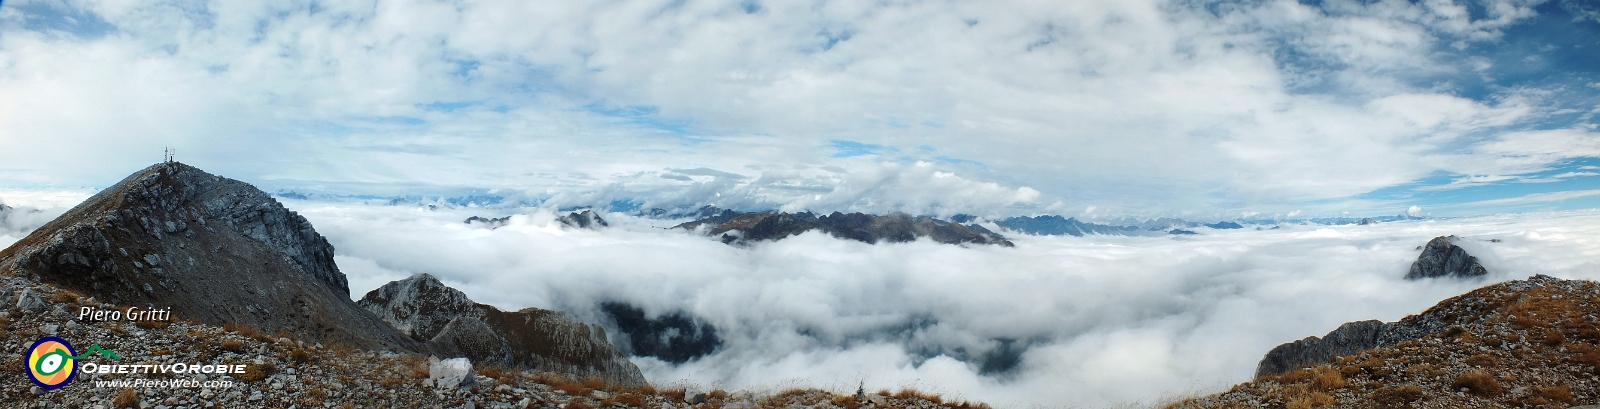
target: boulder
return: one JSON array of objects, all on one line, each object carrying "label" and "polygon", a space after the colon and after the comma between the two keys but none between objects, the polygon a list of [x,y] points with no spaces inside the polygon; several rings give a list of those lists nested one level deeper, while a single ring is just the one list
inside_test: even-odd
[{"label": "boulder", "polygon": [[16,305],[18,309],[26,312],[35,313],[45,310],[49,305],[32,289],[26,289],[18,296]]},{"label": "boulder", "polygon": [[452,358],[430,363],[429,378],[432,384],[440,388],[468,388],[476,384],[473,372],[473,364],[466,358]]}]

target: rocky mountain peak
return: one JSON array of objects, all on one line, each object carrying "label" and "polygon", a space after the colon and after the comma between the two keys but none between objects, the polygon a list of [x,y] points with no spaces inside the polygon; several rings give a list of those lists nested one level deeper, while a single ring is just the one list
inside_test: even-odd
[{"label": "rocky mountain peak", "polygon": [[170,308],[175,318],[215,324],[228,323],[253,327],[268,333],[285,331],[308,340],[345,343],[355,347],[412,350],[418,347],[392,328],[363,311],[350,300],[347,279],[334,263],[334,249],[303,217],[287,209],[269,195],[244,182],[213,175],[179,162],[165,162],[146,168],[103,190],[0,253],[0,274],[20,276],[57,285],[116,304]]},{"label": "rocky mountain peak", "polygon": [[567,226],[576,228],[595,229],[602,227],[608,227],[609,225],[599,214],[591,210],[586,209],[581,212],[574,212],[564,216],[557,218],[557,222]]},{"label": "rocky mountain peak", "polygon": [[1479,277],[1488,273],[1474,256],[1470,255],[1462,248],[1454,244],[1453,240],[1460,239],[1455,236],[1440,236],[1429,241],[1424,247],[1418,258],[1412,265],[1405,278],[1409,280],[1438,277]]},{"label": "rocky mountain peak", "polygon": [[[367,293],[358,303],[405,334],[424,342],[440,331],[456,316],[477,313],[480,307],[460,291],[445,285],[430,274],[422,273],[405,279],[391,282]],[[381,310],[373,310],[375,306],[382,306]]]}]

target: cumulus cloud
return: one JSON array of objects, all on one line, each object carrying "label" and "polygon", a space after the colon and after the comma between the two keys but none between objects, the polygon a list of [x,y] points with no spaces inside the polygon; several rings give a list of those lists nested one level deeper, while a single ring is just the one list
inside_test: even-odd
[{"label": "cumulus cloud", "polygon": [[[773,389],[805,384],[852,392],[858,381],[870,389],[910,386],[1011,407],[1093,407],[1191,392],[1213,392],[1249,379],[1259,358],[1274,345],[1326,332],[1349,320],[1396,320],[1449,297],[1492,282],[1541,274],[1572,278],[1600,278],[1600,248],[1585,238],[1600,232],[1600,213],[1590,211],[1340,226],[1286,225],[1280,230],[1216,230],[1178,240],[1161,237],[1014,237],[1017,247],[943,245],[929,242],[872,245],[811,234],[740,248],[665,227],[673,222],[606,214],[613,227],[596,231],[561,228],[549,211],[524,208],[506,227],[490,230],[461,224],[463,218],[499,209],[373,205],[290,200],[287,204],[308,217],[336,246],[340,265],[350,277],[353,296],[416,272],[430,272],[478,300],[506,308],[536,307],[563,310],[587,320],[604,321],[597,303],[621,300],[653,315],[683,312],[715,325],[726,344],[716,353],[678,366],[650,358],[635,358],[653,382],[710,384],[730,388]],[[1492,272],[1487,281],[1402,281],[1420,246],[1432,237],[1451,234],[1466,238],[1460,242]],[[1016,352],[1017,366],[986,371],[984,358]]]},{"label": "cumulus cloud", "polygon": [[[1496,0],[1474,11],[1457,2],[1325,1],[1316,6],[1287,1],[1232,3],[1131,1],[983,4],[924,2],[875,4],[642,0],[574,5],[537,5],[490,0],[449,3],[381,0],[245,5],[229,3],[18,0],[0,8],[0,123],[10,183],[103,185],[173,145],[184,162],[271,187],[351,193],[415,193],[432,189],[497,189],[585,204],[631,193],[629,200],[659,201],[728,196],[790,208],[818,206],[933,211],[979,205],[1020,213],[1071,206],[1170,214],[1199,208],[1215,214],[1346,211],[1352,196],[1413,181],[1442,170],[1462,174],[1525,172],[1585,153],[1559,151],[1502,161],[1494,143],[1541,130],[1557,104],[1539,102],[1537,88],[1505,83],[1488,95],[1466,95],[1457,84],[1484,76],[1472,48],[1499,42],[1511,27],[1534,19],[1536,1]],[[863,189],[876,181],[907,180],[920,162],[980,187],[992,201]],[[853,178],[805,173],[796,167],[849,169]],[[674,170],[704,169],[748,178],[687,174]],[[841,146],[876,148],[842,153]]]}]

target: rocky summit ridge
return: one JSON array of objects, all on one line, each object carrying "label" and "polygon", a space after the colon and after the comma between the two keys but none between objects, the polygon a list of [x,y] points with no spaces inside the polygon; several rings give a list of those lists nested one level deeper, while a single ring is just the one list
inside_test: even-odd
[{"label": "rocky summit ridge", "polygon": [[908,242],[923,238],[946,244],[992,244],[1009,247],[1014,245],[1002,236],[977,225],[963,225],[925,216],[911,216],[900,212],[882,216],[860,213],[848,213],[835,212],[820,217],[810,212],[793,213],[773,211],[743,213],[725,209],[716,215],[680,224],[673,227],[692,230],[704,229],[705,234],[718,237],[726,244],[779,240],[813,230],[824,232],[837,238],[869,243],[888,242]]},{"label": "rocky summit ridge", "polygon": [[271,333],[283,331],[314,342],[341,343],[363,349],[418,350],[420,346],[350,301],[347,281],[333,261],[334,249],[305,218],[289,210],[263,192],[244,182],[217,176],[174,161],[147,167],[93,196],[0,252],[0,275],[26,276],[34,281],[53,284],[114,304],[153,308],[169,308],[174,318],[212,324],[244,325]]},{"label": "rocky summit ridge", "polygon": [[[643,384],[641,372],[605,341],[605,333],[553,311],[530,309],[508,313],[472,301],[429,277],[394,283],[368,295],[365,308],[350,299],[347,279],[334,262],[334,248],[302,217],[248,183],[213,175],[183,163],[165,162],[141,170],[92,197],[0,252],[0,277],[17,283],[8,287],[50,286],[60,289],[52,302],[30,291],[0,293],[29,315],[66,316],[52,327],[94,323],[77,319],[62,309],[63,302],[168,311],[172,320],[291,338],[302,342],[362,350],[430,354],[448,358],[462,356],[506,367],[531,368],[581,379],[594,377],[619,386]],[[417,325],[394,317],[443,317],[439,325]]]},{"label": "rocky summit ridge", "polygon": [[578,378],[597,378],[614,385],[637,386],[646,383],[641,371],[608,342],[605,331],[599,326],[581,323],[559,312],[534,308],[509,312],[470,300],[463,292],[447,286],[429,274],[418,274],[382,286],[366,294],[358,303],[415,340],[429,344],[430,349],[468,358],[475,362],[487,363],[514,369],[534,369],[574,375]]}]

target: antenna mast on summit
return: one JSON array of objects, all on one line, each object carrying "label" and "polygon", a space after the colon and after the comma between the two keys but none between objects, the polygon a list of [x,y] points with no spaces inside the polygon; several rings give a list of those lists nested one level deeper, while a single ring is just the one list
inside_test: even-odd
[{"label": "antenna mast on summit", "polygon": [[164,163],[170,163],[175,162],[175,149],[169,148],[164,148],[164,154],[163,159]]}]

